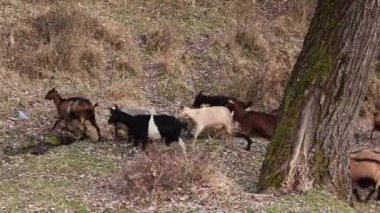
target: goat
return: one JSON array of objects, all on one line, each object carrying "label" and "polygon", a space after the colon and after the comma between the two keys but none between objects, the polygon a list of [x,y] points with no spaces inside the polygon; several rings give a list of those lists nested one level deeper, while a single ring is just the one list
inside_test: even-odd
[{"label": "goat", "polygon": [[372,143],[374,142],[373,135],[375,130],[378,131],[380,131],[380,112],[374,112],[373,115],[374,116],[373,121],[373,128],[371,132],[371,139]]},{"label": "goat", "polygon": [[195,124],[195,130],[193,142],[194,146],[196,141],[198,136],[202,131],[204,129],[208,127],[213,127],[217,129],[224,127],[228,134],[232,136],[233,124],[232,118],[230,112],[226,107],[220,106],[215,106],[211,107],[207,107],[196,109],[192,109],[188,107],[182,107],[177,113],[177,118],[190,118]]},{"label": "goat", "polygon": [[231,112],[232,110],[228,105],[228,100],[233,100],[245,109],[246,109],[252,105],[252,102],[250,101],[246,103],[243,102],[237,99],[238,98],[224,96],[220,95],[216,96],[211,96],[203,95],[203,91],[200,91],[196,96],[192,105],[193,108],[200,108],[202,104],[207,104],[211,106],[222,106],[227,107]]},{"label": "goat", "polygon": [[57,108],[58,113],[60,117],[54,124],[51,130],[52,132],[63,119],[67,123],[73,120],[78,120],[83,127],[81,139],[83,139],[87,130],[87,126],[85,124],[86,119],[91,122],[91,123],[96,129],[98,136],[98,142],[101,136],[100,134],[100,130],[96,122],[95,115],[94,111],[96,106],[98,106],[97,102],[93,105],[88,99],[80,97],[74,97],[65,99],[61,97],[57,91],[53,88],[49,90],[45,97],[46,100],[52,100]]},{"label": "goat", "polygon": [[180,137],[182,129],[187,129],[187,123],[184,123],[172,116],[166,115],[135,115],[133,116],[122,111],[121,111],[116,104],[113,108],[109,108],[110,112],[110,117],[108,120],[108,124],[116,125],[121,123],[125,125],[128,129],[128,137],[130,136],[134,141],[134,146],[137,146],[139,141],[142,141],[142,150],[145,150],[149,139],[165,139],[166,146],[169,146],[171,142],[177,141],[181,147],[183,153],[186,157],[186,147],[183,141]]},{"label": "goat", "polygon": [[229,105],[234,113],[233,115],[233,119],[238,121],[241,128],[241,132],[235,133],[234,137],[240,137],[246,139],[248,143],[245,149],[248,151],[250,149],[252,142],[249,136],[253,133],[255,133],[258,135],[267,139],[271,139],[272,136],[277,125],[277,117],[273,115],[252,111],[245,111],[240,105],[233,101],[229,99]]},{"label": "goat", "polygon": [[353,193],[356,197],[358,201],[362,201],[358,193],[357,189],[358,187],[363,188],[367,188],[372,186],[374,187],[370,192],[365,200],[367,201],[377,189],[377,200],[380,200],[380,153],[369,149],[359,151],[350,153],[350,167],[352,187]]},{"label": "goat", "polygon": [[[155,110],[153,109],[135,108],[128,108],[124,110],[126,111],[125,112],[130,115],[134,116],[135,115],[146,115],[155,114]],[[128,132],[128,127],[124,124],[119,122],[114,125],[115,131],[115,138],[117,138],[119,137],[119,133],[118,135],[120,129],[125,131]],[[131,142],[132,137],[131,139],[130,135],[128,135],[128,142]]]}]

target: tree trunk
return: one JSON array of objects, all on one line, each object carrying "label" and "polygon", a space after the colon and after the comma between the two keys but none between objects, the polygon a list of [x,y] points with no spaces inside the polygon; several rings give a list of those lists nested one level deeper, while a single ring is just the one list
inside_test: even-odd
[{"label": "tree trunk", "polygon": [[259,184],[259,191],[274,189],[280,189],[286,192],[293,191],[303,192],[317,185],[329,185],[341,199],[349,199],[351,190],[348,160],[349,142],[353,135],[353,121],[356,117],[368,89],[370,74],[374,67],[380,44],[380,0],[319,0],[314,16],[304,42],[302,50],[294,67],[282,102],[282,116],[274,136],[269,145],[267,154],[262,166]]}]

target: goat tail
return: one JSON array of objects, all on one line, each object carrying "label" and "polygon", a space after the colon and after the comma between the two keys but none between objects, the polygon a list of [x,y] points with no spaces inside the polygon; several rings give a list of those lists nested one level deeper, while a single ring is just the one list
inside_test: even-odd
[{"label": "goat tail", "polygon": [[98,103],[96,101],[93,106],[93,110],[94,109],[98,106]]}]

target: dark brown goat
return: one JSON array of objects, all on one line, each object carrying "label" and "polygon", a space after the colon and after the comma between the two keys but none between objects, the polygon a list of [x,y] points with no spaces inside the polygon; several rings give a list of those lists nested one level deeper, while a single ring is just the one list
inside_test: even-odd
[{"label": "dark brown goat", "polygon": [[220,95],[215,96],[211,96],[203,95],[203,91],[200,91],[196,96],[192,105],[192,107],[196,108],[200,108],[202,104],[207,104],[211,106],[223,106],[229,108],[230,112],[231,111],[233,110],[228,106],[228,100],[232,100],[236,103],[238,104],[245,109],[251,106],[252,102],[250,101],[246,103],[237,99],[238,98],[224,96]]},{"label": "dark brown goat", "polygon": [[80,97],[75,97],[64,99],[59,95],[57,91],[53,88],[46,94],[45,99],[48,100],[52,100],[56,106],[58,112],[60,117],[54,124],[51,131],[53,131],[59,123],[63,120],[67,123],[68,122],[74,120],[79,120],[84,129],[83,130],[81,139],[85,138],[85,133],[87,130],[85,123],[86,120],[90,121],[92,125],[96,128],[98,136],[98,142],[100,139],[100,130],[96,122],[94,110],[97,105],[97,102],[93,105],[88,99]]},{"label": "dark brown goat", "polygon": [[253,133],[264,138],[269,139],[272,137],[277,124],[277,117],[273,115],[258,112],[250,111],[246,111],[240,106],[233,101],[229,100],[229,105],[234,113],[233,118],[239,122],[241,128],[241,132],[235,133],[235,137],[241,137],[247,140],[248,144],[247,145],[246,150],[250,150],[250,147],[252,142],[249,136]]},{"label": "dark brown goat", "polygon": [[374,112],[373,115],[374,116],[373,121],[373,128],[371,132],[371,138],[372,142],[374,142],[373,135],[375,130],[376,131],[380,131],[380,112]]}]

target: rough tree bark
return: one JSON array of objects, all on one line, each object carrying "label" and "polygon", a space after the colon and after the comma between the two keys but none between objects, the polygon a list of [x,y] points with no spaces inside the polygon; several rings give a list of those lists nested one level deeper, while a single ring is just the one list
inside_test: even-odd
[{"label": "rough tree bark", "polygon": [[294,191],[303,192],[317,185],[329,185],[341,199],[349,199],[351,192],[347,153],[349,149],[349,142],[353,135],[352,121],[357,115],[368,88],[370,72],[374,69],[375,61],[380,45],[380,0],[319,0],[308,32],[304,41],[303,48],[293,69],[282,103],[282,116],[274,136],[269,145],[267,154],[262,166],[259,184],[259,191],[274,189],[280,189],[285,192]]}]

